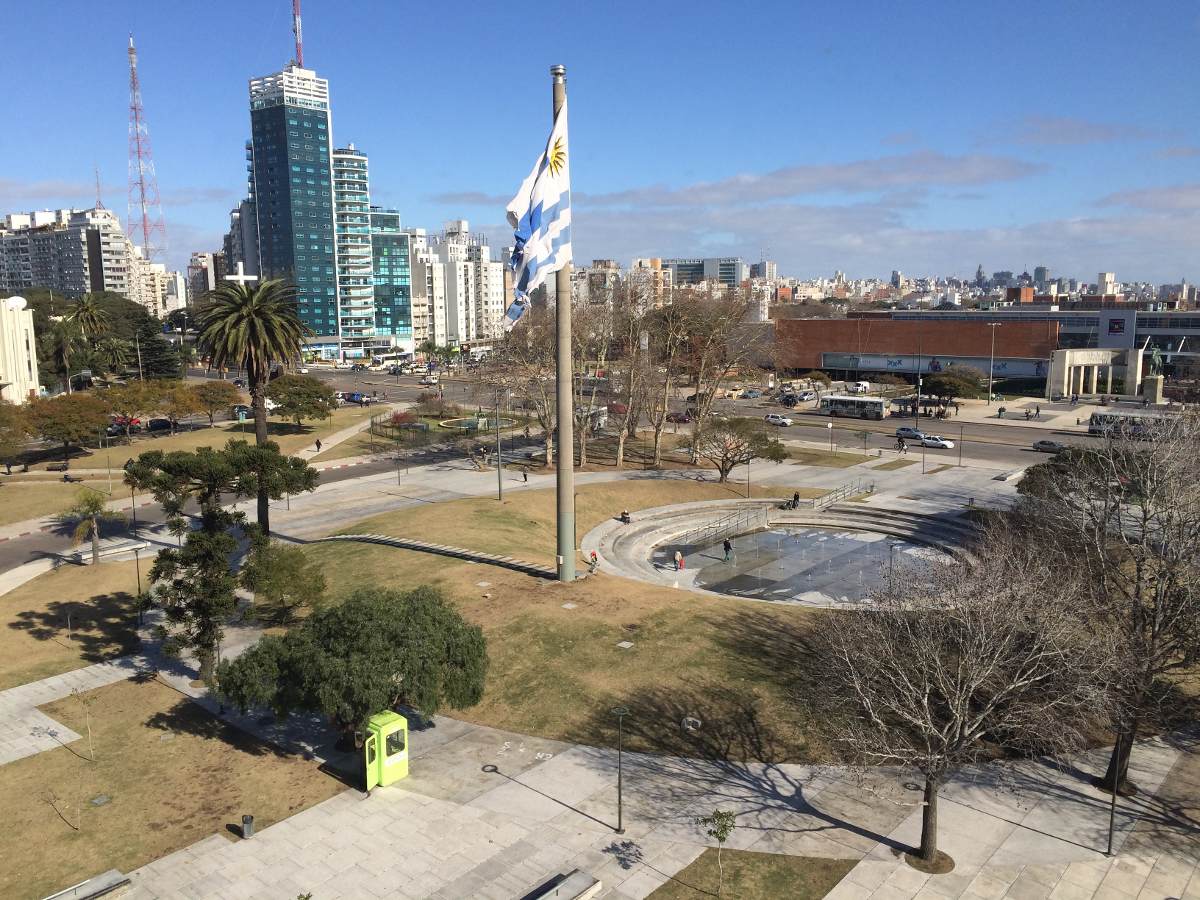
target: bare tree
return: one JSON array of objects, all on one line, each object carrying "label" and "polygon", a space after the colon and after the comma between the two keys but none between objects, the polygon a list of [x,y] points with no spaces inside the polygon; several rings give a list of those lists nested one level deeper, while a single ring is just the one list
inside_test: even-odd
[{"label": "bare tree", "polygon": [[578,441],[578,464],[582,466],[587,464],[587,442],[591,435],[597,411],[608,403],[604,399],[597,404],[601,383],[612,378],[607,372],[607,365],[612,348],[612,333],[613,323],[611,310],[605,303],[580,306],[573,318],[573,347],[575,382],[573,386],[575,415],[575,430]]},{"label": "bare tree", "polygon": [[532,308],[506,337],[500,349],[479,367],[477,389],[480,395],[507,390],[525,410],[533,415],[543,432],[547,466],[554,463],[554,433],[556,424],[555,367],[555,327],[553,313],[542,308]]},{"label": "bare tree", "polygon": [[671,408],[671,401],[683,376],[683,355],[687,330],[687,318],[682,307],[672,304],[647,313],[645,329],[648,336],[648,350],[640,359],[641,375],[638,406],[642,409],[653,432],[653,466],[662,465],[662,437]]},{"label": "bare tree", "polygon": [[649,336],[644,329],[646,300],[643,287],[627,281],[618,286],[614,294],[612,325],[614,352],[621,359],[620,370],[613,372],[613,396],[615,403],[609,410],[616,422],[617,440],[615,463],[617,469],[623,468],[627,440],[637,435],[637,426],[642,410],[641,397],[645,372],[645,358],[649,349]]},{"label": "bare tree", "polygon": [[764,458],[779,463],[788,457],[783,444],[770,436],[761,420],[746,418],[735,418],[715,421],[703,433],[697,445],[698,454],[711,461],[718,468],[719,482],[725,483],[736,466],[746,464],[757,458]]},{"label": "bare tree", "polygon": [[958,560],[908,564],[889,574],[870,609],[831,615],[825,651],[827,699],[856,710],[841,735],[852,755],[864,763],[914,767],[924,777],[924,805],[919,859],[931,865],[938,860],[937,823],[939,790],[953,770],[994,755],[997,741],[1010,753],[1062,753],[1080,746],[1101,694],[1106,657],[1077,616],[1078,597],[1034,546],[998,530],[983,537],[973,562]]},{"label": "bare tree", "polygon": [[729,291],[720,296],[707,289],[677,293],[676,303],[682,314],[686,336],[686,366],[695,387],[696,420],[693,426],[691,450],[693,459],[697,458],[698,446],[712,411],[712,407],[723,385],[734,372],[756,360],[759,341],[753,338],[745,323],[748,306],[748,296],[740,291]]},{"label": "bare tree", "polygon": [[1048,551],[1058,554],[1060,568],[1073,567],[1087,586],[1088,611],[1097,628],[1115,636],[1120,654],[1109,717],[1118,735],[1102,783],[1107,789],[1134,790],[1128,782],[1129,758],[1141,724],[1157,712],[1157,705],[1171,694],[1171,680],[1195,676],[1200,657],[1200,481],[1195,472],[1200,443],[1200,418],[1189,414],[1131,432],[1115,431],[1098,447],[1068,451],[1030,470],[1019,486],[1023,499],[1018,511],[1026,527]]}]

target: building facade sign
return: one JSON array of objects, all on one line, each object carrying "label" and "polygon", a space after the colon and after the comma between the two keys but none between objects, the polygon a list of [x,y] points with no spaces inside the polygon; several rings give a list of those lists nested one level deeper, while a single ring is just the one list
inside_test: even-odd
[{"label": "building facade sign", "polygon": [[[904,355],[822,353],[822,368],[850,370],[865,372],[891,372],[899,374],[915,374],[919,370],[925,374],[936,374],[954,365],[971,367],[986,375],[989,368],[989,358],[937,355],[918,356]],[[996,358],[990,367],[995,377],[1046,377],[1050,361],[1037,359]]]}]

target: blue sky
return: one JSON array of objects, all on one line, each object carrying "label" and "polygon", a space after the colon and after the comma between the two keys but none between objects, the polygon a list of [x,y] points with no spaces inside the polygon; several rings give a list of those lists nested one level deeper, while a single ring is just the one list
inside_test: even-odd
[{"label": "blue sky", "polygon": [[[1182,2],[931,3],[667,2],[411,4],[380,0],[304,0],[305,63],[331,82],[335,143],[353,142],[370,155],[373,202],[400,208],[405,223],[438,230],[445,219],[462,217],[501,240],[504,205],[528,170],[550,125],[549,64],[568,65],[577,262],[597,257],[738,255],[754,261],[764,251],[789,275],[923,273],[958,274],[1049,265],[1054,272],[1090,279],[1103,268],[1130,280],[1200,279],[1200,108],[1194,62],[1200,7]],[[277,71],[292,55],[288,0],[108,0],[101,15],[92,1],[13,4],[5,17],[5,56],[16,61],[5,98],[6,124],[0,143],[0,211],[93,202],[93,166],[100,167],[105,205],[126,212],[127,32],[134,31],[172,262],[180,266],[192,250],[214,248],[243,189],[248,78]]]}]

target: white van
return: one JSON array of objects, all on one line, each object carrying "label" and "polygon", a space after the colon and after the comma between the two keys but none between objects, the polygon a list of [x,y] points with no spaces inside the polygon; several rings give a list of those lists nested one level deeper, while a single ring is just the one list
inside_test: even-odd
[{"label": "white van", "polygon": [[866,381],[860,381],[847,385],[847,392],[855,394],[867,394],[870,390],[870,383]]}]

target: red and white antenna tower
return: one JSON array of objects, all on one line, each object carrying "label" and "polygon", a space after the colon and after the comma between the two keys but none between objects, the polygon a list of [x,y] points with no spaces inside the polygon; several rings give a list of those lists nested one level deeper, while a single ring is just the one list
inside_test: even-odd
[{"label": "red and white antenna tower", "polygon": [[299,67],[304,68],[301,16],[301,0],[293,0],[292,4],[293,8],[293,30],[295,41],[295,59]]},{"label": "red and white antenna tower", "polygon": [[144,116],[137,66],[137,57],[132,34],[130,34],[128,52],[130,71],[128,194],[127,223],[130,232],[140,231],[143,255],[148,261],[165,252],[166,236],[148,130]]}]

